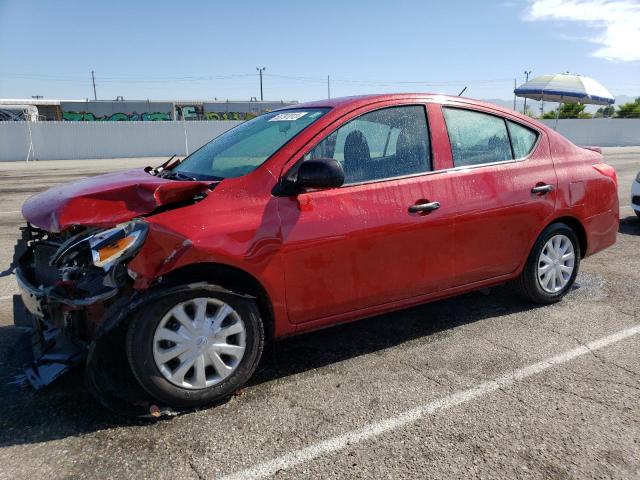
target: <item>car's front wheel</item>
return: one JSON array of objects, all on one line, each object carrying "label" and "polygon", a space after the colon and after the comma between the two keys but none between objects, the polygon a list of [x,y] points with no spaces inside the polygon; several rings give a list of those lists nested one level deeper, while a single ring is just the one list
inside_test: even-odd
[{"label": "car's front wheel", "polygon": [[580,244],[574,230],[564,223],[554,223],[547,227],[539,236],[529,256],[526,264],[520,276],[515,283],[517,289],[522,296],[536,303],[547,304],[557,302],[570,290],[574,283],[577,275],[581,256]]},{"label": "car's front wheel", "polygon": [[248,298],[215,287],[178,290],[147,306],[129,322],[127,337],[127,353],[131,367],[140,384],[156,399],[176,407],[192,407],[205,405],[228,396],[245,383],[254,372],[261,355],[264,341],[264,328],[254,301]]}]

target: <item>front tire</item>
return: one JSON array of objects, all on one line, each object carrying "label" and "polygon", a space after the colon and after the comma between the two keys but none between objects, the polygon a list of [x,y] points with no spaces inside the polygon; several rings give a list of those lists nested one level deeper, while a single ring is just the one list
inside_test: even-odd
[{"label": "front tire", "polygon": [[567,225],[563,223],[554,223],[547,227],[539,236],[528,258],[522,273],[515,283],[516,288],[519,294],[526,299],[539,304],[550,304],[560,301],[574,284],[578,271],[581,257],[580,244],[574,231]]},{"label": "front tire", "polygon": [[194,407],[207,405],[227,397],[244,384],[254,372],[263,350],[264,340],[264,327],[254,300],[212,286],[172,290],[166,295],[142,308],[128,325],[126,347],[128,359],[135,376],[144,389],[157,400],[175,407]]}]

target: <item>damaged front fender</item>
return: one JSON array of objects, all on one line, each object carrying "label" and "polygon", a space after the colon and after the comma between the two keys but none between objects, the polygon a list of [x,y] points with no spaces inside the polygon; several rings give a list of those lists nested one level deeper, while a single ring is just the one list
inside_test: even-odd
[{"label": "damaged front fender", "polygon": [[[128,269],[129,273],[134,279],[133,287],[137,290],[143,290],[147,288],[158,278],[174,269],[188,252],[190,257],[195,253],[193,247],[193,241],[172,230],[160,224],[150,223],[146,241],[136,256],[129,262]],[[205,261],[207,257],[203,256],[201,260]],[[195,259],[197,262],[197,253]]]}]

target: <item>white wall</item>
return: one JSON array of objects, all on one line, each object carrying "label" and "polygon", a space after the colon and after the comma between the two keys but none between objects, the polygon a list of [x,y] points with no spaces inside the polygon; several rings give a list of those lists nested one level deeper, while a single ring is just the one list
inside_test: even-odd
[{"label": "white wall", "polygon": [[[209,140],[240,123],[236,121],[214,121],[180,122],[167,121],[163,122],[0,122],[0,161],[16,161],[28,159],[46,160],[53,159],[83,159],[182,155],[192,152]],[[558,121],[558,131],[578,145],[615,146],[640,146],[640,119],[564,119]],[[553,127],[554,119],[543,122]],[[30,150],[30,135],[33,146]]]},{"label": "white wall", "polygon": [[[559,119],[557,131],[577,145],[600,146],[606,147],[623,146],[640,146],[640,119]],[[552,128],[555,124],[555,120],[544,120],[543,123]]]},{"label": "white wall", "polygon": [[215,121],[181,122],[165,121],[167,122],[0,122],[0,161],[16,161],[28,159],[44,160],[61,159],[84,159],[181,155],[192,152],[208,141],[241,122],[235,121]]}]

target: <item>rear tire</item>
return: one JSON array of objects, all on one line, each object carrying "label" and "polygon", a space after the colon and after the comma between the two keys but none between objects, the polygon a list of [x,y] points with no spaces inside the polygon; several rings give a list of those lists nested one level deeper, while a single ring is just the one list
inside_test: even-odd
[{"label": "rear tire", "polygon": [[563,223],[554,223],[549,226],[541,233],[533,247],[521,274],[514,283],[518,293],[527,300],[540,304],[551,304],[560,301],[574,284],[579,268],[581,254],[579,241],[574,231],[567,225]]},{"label": "rear tire", "polygon": [[128,325],[126,344],[127,356],[136,379],[149,394],[160,402],[175,407],[195,407],[208,405],[227,397],[243,385],[253,374],[261,356],[264,344],[264,328],[255,301],[217,287],[188,288],[169,291],[165,296],[144,306]]}]

